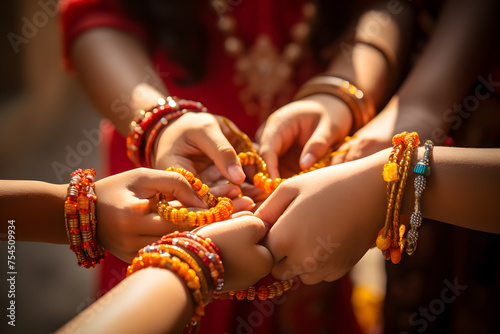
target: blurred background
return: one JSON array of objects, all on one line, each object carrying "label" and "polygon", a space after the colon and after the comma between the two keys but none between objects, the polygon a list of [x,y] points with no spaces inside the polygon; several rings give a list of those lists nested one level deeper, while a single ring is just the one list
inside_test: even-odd
[{"label": "blurred background", "polygon": [[[56,0],[4,0],[0,18],[1,39],[0,46],[0,178],[38,180],[54,183],[69,183],[69,173],[76,168],[95,168],[99,177],[99,156],[98,133],[100,116],[92,109],[75,80],[62,69]],[[1,310],[0,333],[52,333],[94,300],[96,268],[88,270],[77,266],[76,257],[67,245],[56,245],[16,242],[16,327],[9,326],[6,311],[8,300],[7,269],[7,242],[0,242],[0,280]]]}]

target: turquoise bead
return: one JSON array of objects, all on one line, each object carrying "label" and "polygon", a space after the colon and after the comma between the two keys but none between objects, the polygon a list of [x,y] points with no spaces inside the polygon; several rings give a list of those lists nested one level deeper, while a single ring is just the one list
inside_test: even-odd
[{"label": "turquoise bead", "polygon": [[414,171],[416,173],[422,175],[429,176],[431,171],[430,165],[428,164],[420,163],[420,162],[415,166]]}]

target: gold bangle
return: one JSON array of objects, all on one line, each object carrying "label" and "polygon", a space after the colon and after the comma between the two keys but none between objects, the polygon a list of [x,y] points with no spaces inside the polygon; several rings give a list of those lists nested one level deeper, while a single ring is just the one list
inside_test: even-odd
[{"label": "gold bangle", "polygon": [[294,97],[294,100],[296,100],[304,98],[314,94],[323,93],[338,97],[348,105],[352,113],[353,119],[353,125],[351,131],[352,134],[370,121],[375,115],[375,109],[374,104],[371,98],[361,90],[347,80],[337,77],[325,74],[313,78],[306,82],[300,89]]}]

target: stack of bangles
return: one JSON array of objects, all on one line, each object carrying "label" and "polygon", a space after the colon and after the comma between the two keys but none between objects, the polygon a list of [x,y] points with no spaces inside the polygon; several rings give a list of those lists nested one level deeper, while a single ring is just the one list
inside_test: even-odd
[{"label": "stack of bangles", "polygon": [[[143,268],[152,267],[164,268],[172,271],[183,281],[191,293],[195,307],[190,323],[186,327],[185,332],[193,332],[204,314],[204,307],[214,299],[223,298],[227,295],[221,292],[224,285],[224,267],[222,261],[222,255],[219,249],[210,238],[205,238],[193,232],[176,232],[163,236],[160,240],[140,250],[138,255],[127,269],[127,276]],[[268,286],[261,286],[257,289],[253,286],[245,290],[229,292],[229,296],[235,296],[240,300],[244,299],[253,300],[257,299],[264,300],[279,296],[292,287],[292,281],[275,282]]]},{"label": "stack of bangles", "polygon": [[199,102],[191,101],[168,96],[166,99],[160,98],[156,106],[148,110],[141,110],[130,124],[130,131],[126,141],[127,150],[127,154],[130,160],[138,167],[152,167],[151,161],[151,157],[155,142],[161,130],[171,122],[188,112],[203,112],[207,109]]},{"label": "stack of bangles", "polygon": [[78,265],[88,268],[93,267],[100,262],[106,255],[104,248],[97,243],[96,238],[97,223],[95,211],[95,204],[96,200],[94,180],[95,172],[93,169],[78,169],[71,174],[71,180],[67,191],[67,195],[65,203],[65,220],[66,230],[70,245],[70,249],[74,251],[77,257]]},{"label": "stack of bangles", "polygon": [[432,140],[425,143],[425,151],[424,156],[417,164],[414,169],[414,173],[418,174],[414,181],[415,193],[415,200],[414,211],[411,216],[410,221],[410,229],[405,239],[405,225],[400,223],[400,211],[407,179],[409,174],[411,159],[414,151],[420,143],[417,132],[410,133],[404,132],[393,137],[393,147],[389,157],[388,162],[384,165],[383,174],[384,181],[387,183],[387,209],[384,227],[380,231],[376,240],[376,245],[382,252],[385,258],[395,264],[400,262],[402,253],[406,249],[407,255],[413,255],[417,247],[418,233],[417,229],[421,225],[422,219],[421,206],[421,197],[426,185],[426,176],[430,175],[430,166],[429,161],[433,146]]},{"label": "stack of bangles", "polygon": [[353,124],[350,132],[351,134],[355,132],[371,120],[375,115],[375,107],[372,99],[364,92],[349,81],[326,73],[324,73],[309,80],[303,85],[294,97],[294,100],[298,100],[314,94],[326,94],[336,96],[347,104],[353,116]]}]

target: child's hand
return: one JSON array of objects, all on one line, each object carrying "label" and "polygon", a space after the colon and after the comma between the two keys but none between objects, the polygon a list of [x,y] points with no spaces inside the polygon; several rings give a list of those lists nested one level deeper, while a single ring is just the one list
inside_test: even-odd
[{"label": "child's hand", "polygon": [[224,292],[245,289],[254,284],[259,280],[271,272],[274,261],[272,254],[267,248],[259,244],[266,234],[268,230],[268,225],[248,212],[241,212],[234,215],[233,219],[204,226],[196,231],[197,234],[211,238],[221,251],[225,272],[225,279]]},{"label": "child's hand", "polygon": [[261,134],[259,140],[260,146],[260,154],[266,163],[271,178],[276,178],[280,176],[278,159],[283,156],[295,145],[303,148],[299,156],[296,156],[295,161],[300,161],[300,169],[305,169],[310,167],[325,154],[332,145],[342,140],[348,133],[352,124],[352,115],[347,105],[337,97],[324,94],[316,94],[309,97],[287,104],[270,115],[267,121],[259,130]]},{"label": "child's hand", "polygon": [[167,196],[167,200],[176,198],[186,206],[202,208],[207,208],[206,203],[198,197],[190,185],[183,176],[177,173],[141,168],[133,170],[105,178],[96,182],[97,204],[96,213],[98,222],[97,227],[97,234],[98,242],[106,249],[122,260],[130,263],[139,249],[158,240],[163,235],[179,230],[192,229],[188,226],[175,225],[159,216],[156,211],[156,194],[161,192]]},{"label": "child's hand", "polygon": [[418,132],[422,144],[428,139],[432,139],[435,143],[442,143],[434,134],[433,136],[433,131],[441,128],[442,117],[437,117],[423,107],[417,106],[410,106],[402,107],[400,103],[399,99],[396,95],[385,108],[374,118],[357,132],[351,140],[339,147],[338,152],[347,151],[336,155],[332,158],[332,165],[355,160],[368,156],[381,150],[392,146],[392,137],[395,135],[404,131],[413,132]]},{"label": "child's hand", "polygon": [[366,159],[325,168],[294,177],[282,183],[259,208],[254,215],[273,225],[272,226],[263,244],[267,246],[275,258],[275,263],[272,273],[276,279],[288,279],[298,275],[305,284],[315,284],[323,280],[330,281],[340,278],[347,273],[373,244],[380,229],[384,224],[385,205],[385,184],[380,173],[386,156],[375,155]]},{"label": "child's hand", "polygon": [[230,130],[216,116],[206,113],[187,113],[169,125],[160,133],[157,145],[155,157],[153,159],[153,166],[158,169],[165,169],[169,167],[182,167],[192,172],[205,183],[212,185],[201,174],[210,166],[215,165],[208,179],[216,180],[222,178],[238,184],[244,181],[245,176],[234,149],[230,141],[235,139]]}]

